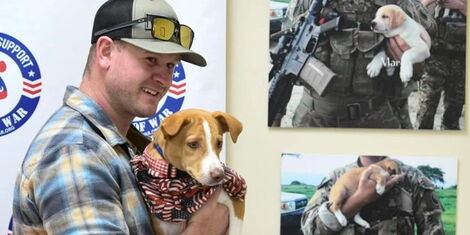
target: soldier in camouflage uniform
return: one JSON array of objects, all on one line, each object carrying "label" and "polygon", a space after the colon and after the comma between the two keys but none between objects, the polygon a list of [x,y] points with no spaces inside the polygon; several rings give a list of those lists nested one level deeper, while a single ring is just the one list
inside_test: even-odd
[{"label": "soldier in camouflage uniform", "polygon": [[[440,1],[438,5],[434,4],[435,0],[422,0],[423,4],[429,6],[430,11],[436,13],[435,15],[438,25],[438,35],[433,40],[430,59],[425,63],[425,73],[420,83],[419,96],[419,108],[417,116],[418,129],[433,129],[436,110],[438,106],[442,91],[444,91],[444,114],[442,120],[442,129],[451,129],[456,130],[460,129],[459,122],[465,100],[465,54],[466,32],[466,0],[446,0]],[[452,2],[456,3],[460,3],[460,9],[451,10],[449,6]]]},{"label": "soldier in camouflage uniform", "polygon": [[313,90],[305,86],[302,98],[295,112],[292,122],[293,126],[338,127],[394,128],[401,128],[400,121],[390,102],[401,89],[402,84],[399,82],[398,71],[391,77],[387,76],[386,72],[382,71],[380,75],[371,79],[367,74],[366,67],[377,52],[381,49],[386,40],[383,35],[372,32],[369,24],[374,17],[377,9],[386,4],[395,3],[405,10],[409,15],[420,23],[429,31],[436,27],[433,17],[426,10],[418,0],[327,0],[321,12],[321,17],[327,19],[334,15],[339,14],[343,19],[343,25],[341,31],[330,33],[325,40],[320,41],[314,56],[332,70],[336,75],[331,81],[325,91],[321,96]]},{"label": "soldier in camouflage uniform", "polygon": [[[332,186],[341,175],[345,173],[348,169],[360,167],[370,159],[374,162],[381,160],[384,156],[360,156],[357,161],[342,168],[335,169],[330,175],[323,180],[310,200],[306,208],[302,217],[301,225],[304,235],[323,234],[338,234],[342,235],[365,234],[375,235],[380,234],[415,235],[414,227],[416,226],[417,230],[417,234],[436,235],[444,234],[443,225],[441,219],[442,207],[431,181],[415,168],[404,164],[398,161],[402,172],[402,178],[390,188],[380,197],[375,191],[375,182],[370,183],[368,190],[373,192],[378,199],[360,208],[359,207],[361,217],[367,221],[371,227],[367,229],[351,221],[344,227],[341,226],[334,215],[329,209],[328,195]],[[364,201],[371,201],[370,197]],[[345,208],[346,204],[342,206]]]}]

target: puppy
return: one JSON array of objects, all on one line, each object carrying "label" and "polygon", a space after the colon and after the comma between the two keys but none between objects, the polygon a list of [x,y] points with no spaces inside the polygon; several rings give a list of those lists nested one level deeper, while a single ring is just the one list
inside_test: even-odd
[{"label": "puppy", "polygon": [[[400,170],[397,162],[389,158],[387,158],[367,167],[354,168],[348,171],[339,178],[330,190],[329,199],[331,204],[330,209],[336,217],[339,223],[343,226],[347,226],[347,219],[341,211],[342,206],[349,196],[351,196],[357,190],[362,173],[370,167],[372,172],[369,178],[377,182],[376,187],[376,192],[381,196],[385,191],[385,186],[388,176],[395,174],[399,174]],[[366,228],[370,227],[367,221],[366,221],[360,217],[358,212],[354,217],[354,221],[358,224]]]},{"label": "puppy", "polygon": [[235,143],[242,130],[242,124],[234,117],[224,112],[215,112],[211,113],[197,109],[186,109],[178,112],[164,119],[159,129],[153,133],[153,142],[147,146],[142,157],[133,159],[131,163],[136,174],[146,201],[151,213],[159,219],[153,218],[154,227],[158,234],[179,234],[184,230],[187,221],[191,216],[211,195],[219,187],[223,187],[217,201],[228,206],[229,212],[229,235],[241,234],[242,224],[244,213],[244,198],[246,191],[246,184],[243,178],[220,162],[219,157],[223,143],[223,134],[229,132],[232,139]]},{"label": "puppy", "polygon": [[[430,56],[431,39],[425,28],[410,17],[397,5],[384,5],[377,10],[375,18],[372,20],[371,25],[373,31],[377,33],[381,33],[388,38],[399,35],[410,47],[410,49],[405,51],[401,57],[400,78],[403,83],[407,83],[413,75],[413,64],[422,62]],[[367,74],[371,77],[376,77],[384,66],[387,56],[384,50],[379,52],[367,66]]]}]

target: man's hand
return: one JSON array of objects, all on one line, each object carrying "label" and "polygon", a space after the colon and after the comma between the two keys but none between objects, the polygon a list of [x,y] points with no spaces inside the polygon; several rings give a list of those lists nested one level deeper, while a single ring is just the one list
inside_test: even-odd
[{"label": "man's hand", "polygon": [[192,216],[188,223],[188,226],[181,235],[204,235],[208,234],[215,235],[220,235],[225,234],[228,229],[229,223],[229,215],[228,208],[224,205],[217,202],[217,199],[222,189],[218,188],[217,190],[205,204],[196,212]]},{"label": "man's hand", "polygon": [[[361,175],[360,181],[358,187],[358,188],[354,194],[346,201],[342,208],[343,213],[348,217],[351,217],[360,211],[363,207],[372,202],[382,197],[376,191],[376,182],[368,177],[372,174],[372,168],[368,167]],[[392,188],[396,184],[404,177],[401,173],[400,175],[396,175],[388,176],[386,183],[385,192]]]},{"label": "man's hand", "polygon": [[410,49],[410,47],[400,36],[396,36],[394,37],[385,39],[388,41],[386,41],[387,53],[393,60],[400,61],[403,54],[406,50]]}]

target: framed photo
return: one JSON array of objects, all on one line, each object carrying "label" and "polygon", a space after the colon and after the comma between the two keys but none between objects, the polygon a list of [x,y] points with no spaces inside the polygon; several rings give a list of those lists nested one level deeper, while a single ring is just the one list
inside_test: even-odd
[{"label": "framed photo", "polygon": [[[340,0],[270,0],[270,47],[269,52],[271,67],[268,76],[268,127],[315,127],[457,130],[464,129],[464,118],[463,109],[465,102],[466,9],[452,8],[434,0],[401,1],[397,5],[365,4]],[[391,24],[391,19],[383,20],[382,15],[396,10],[403,20],[396,24]],[[449,0],[456,3],[463,3],[467,0]],[[401,32],[414,32],[405,35]]]},{"label": "framed photo", "polygon": [[[409,232],[421,234],[431,228],[439,229],[447,234],[455,234],[457,191],[457,159],[450,157],[425,157],[403,156],[369,156],[284,153],[281,158],[282,163],[281,190],[281,235],[301,234],[301,227],[311,232],[322,232],[326,229],[338,229],[348,234],[361,234],[369,232],[383,232],[393,234],[403,234]],[[380,196],[377,192],[377,199],[362,207],[359,214],[367,223],[369,227],[365,227],[350,218],[345,225],[335,228],[331,225],[339,224],[339,219],[331,212],[333,203],[337,203],[337,192],[343,192],[345,202],[341,205],[346,206],[347,200],[358,191],[350,190],[350,184],[359,180],[369,180],[373,178],[373,173],[364,178],[359,178],[355,180],[353,172],[363,169],[368,169],[370,165],[366,167],[362,164],[366,159],[376,159],[374,164],[386,161],[381,159],[388,159],[398,163],[399,169],[393,177],[402,177],[397,183],[387,188]],[[346,191],[336,189],[344,187]],[[303,216],[305,221],[300,223]],[[397,233],[390,233],[393,229]],[[356,177],[362,177],[359,173]],[[422,221],[434,221],[428,223]],[[384,173],[390,177],[389,173]]]}]

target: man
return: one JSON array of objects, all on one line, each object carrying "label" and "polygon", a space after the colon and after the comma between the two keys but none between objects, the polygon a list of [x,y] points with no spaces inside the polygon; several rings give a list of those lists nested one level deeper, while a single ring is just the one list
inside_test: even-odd
[{"label": "man", "polygon": [[413,226],[416,226],[418,234],[444,234],[441,218],[442,208],[431,181],[415,168],[399,162],[401,174],[390,177],[386,185],[386,192],[380,197],[376,192],[376,182],[368,178],[371,173],[370,169],[363,172],[357,191],[347,199],[341,210],[349,219],[359,211],[362,218],[369,222],[370,228],[365,228],[356,224],[351,220],[345,227],[341,226],[329,208],[328,196],[332,186],[340,176],[350,169],[362,166],[366,167],[383,159],[385,156],[360,156],[356,162],[335,170],[323,180],[309,202],[303,214],[301,224],[302,230],[305,235],[320,234],[343,234],[347,235],[358,234],[415,234]]},{"label": "man", "polygon": [[[401,128],[400,120],[390,102],[402,94],[402,85],[398,77],[398,68],[393,76],[388,76],[384,70],[376,78],[368,77],[366,68],[373,57],[387,40],[382,36],[371,31],[370,22],[375,16],[376,10],[390,1],[357,1],[331,0],[323,1],[324,5],[319,13],[320,17],[327,20],[337,15],[341,16],[343,21],[340,31],[329,33],[325,40],[319,42],[314,57],[328,67],[335,75],[321,95],[307,86],[304,87],[303,95],[296,110],[292,121],[294,126],[312,127],[352,127],[375,128]],[[431,30],[435,25],[433,18],[418,1],[409,0],[394,2],[404,9],[409,15],[422,24],[426,29]]]},{"label": "man", "polygon": [[[194,32],[188,27],[178,23],[176,14],[168,3],[163,0],[109,0],[100,7],[95,17],[88,60],[79,89],[69,86],[65,94],[63,106],[50,118],[33,141],[23,163],[15,186],[13,212],[15,234],[151,234],[159,233],[152,226],[152,217],[149,213],[136,183],[134,174],[129,164],[131,158],[142,151],[149,141],[130,124],[135,117],[146,117],[155,114],[159,102],[171,85],[174,67],[182,60],[204,67],[207,63],[203,57],[190,49]],[[183,234],[224,234],[228,226],[228,209],[211,199],[201,210],[195,213],[184,229]]]},{"label": "man", "polygon": [[431,49],[431,56],[425,66],[425,73],[420,83],[419,96],[419,107],[417,117],[418,129],[433,129],[436,110],[438,106],[442,91],[444,91],[444,111],[441,123],[441,129],[458,130],[460,129],[459,121],[462,114],[463,106],[465,102],[465,67],[466,21],[466,0],[445,0],[441,1],[429,0],[422,0],[422,2],[432,13],[436,12],[435,16],[438,24],[438,35],[433,41]]}]

